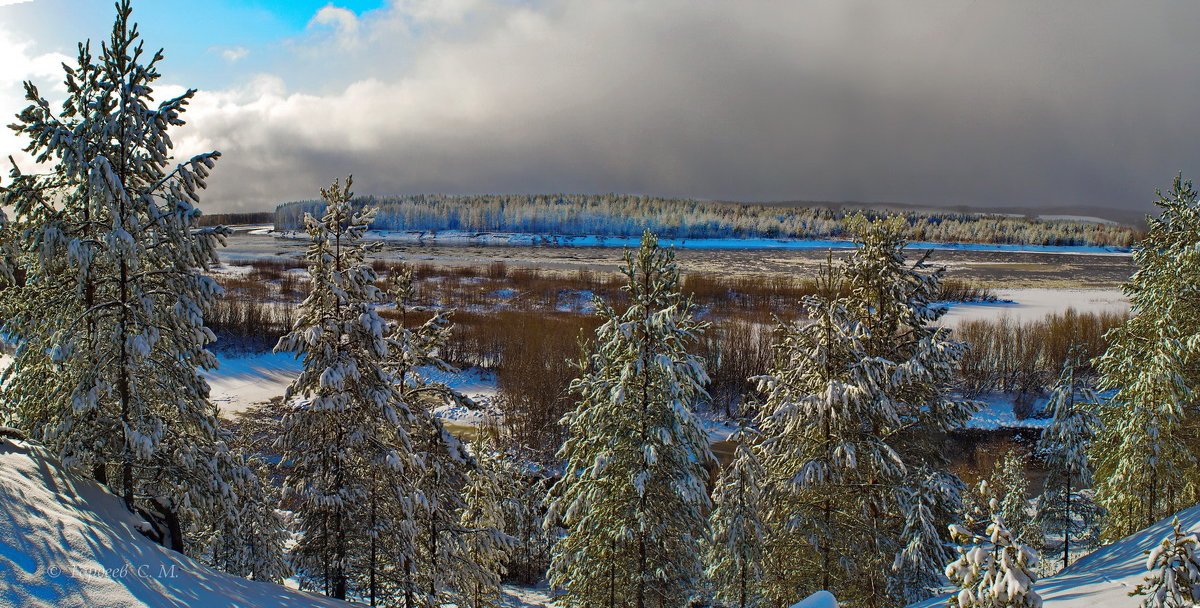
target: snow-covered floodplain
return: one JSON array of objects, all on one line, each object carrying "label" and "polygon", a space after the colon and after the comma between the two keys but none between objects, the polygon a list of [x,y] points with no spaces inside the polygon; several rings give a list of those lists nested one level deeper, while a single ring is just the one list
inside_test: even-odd
[{"label": "snow-covered floodplain", "polygon": [[[1114,287],[1127,280],[1132,270],[1129,253],[1054,251],[987,251],[968,244],[965,249],[940,248],[932,253],[931,264],[947,266],[947,278],[1002,287],[1042,287],[1059,285],[1073,287]],[[501,261],[513,268],[568,272],[583,269],[599,272],[613,272],[621,265],[623,249],[617,246],[539,246],[535,243],[507,245],[501,240],[481,237],[478,241],[451,242],[447,240],[383,241],[377,259],[450,267],[479,266]],[[794,277],[813,277],[826,260],[829,242],[806,241],[807,248],[730,248],[713,249],[691,248],[703,242],[687,239],[689,246],[676,249],[684,273],[708,273],[722,275],[790,275]],[[275,238],[274,234],[260,228],[252,232],[240,228],[227,239],[227,246],[219,250],[220,259],[229,264],[243,264],[256,260],[299,260],[303,258],[308,239]],[[926,252],[915,245],[906,249],[910,258]],[[851,250],[843,248],[834,252],[835,260],[844,257]]]},{"label": "snow-covered floodplain", "polygon": [[[287,387],[302,369],[302,362],[291,353],[262,353],[243,356],[219,356],[219,369],[203,372],[211,390],[211,398],[223,416],[235,415],[255,404],[262,403],[283,395]],[[453,374],[431,369],[423,370],[423,375],[427,381],[442,383],[462,393],[480,405],[479,409],[471,409],[455,403],[436,408],[435,414],[452,428],[464,429],[484,423],[493,410],[488,406],[498,392],[497,382],[494,374],[479,368],[472,368]],[[735,424],[707,412],[701,418],[701,423],[713,443],[725,442],[736,429]]]},{"label": "snow-covered floodplain", "polygon": [[[1034,588],[1042,596],[1045,608],[1127,608],[1140,605],[1143,598],[1128,595],[1148,574],[1146,567],[1146,552],[1159,545],[1162,540],[1171,534],[1173,517],[1168,517],[1149,527],[1093,552],[1057,574],[1035,583]],[[1200,504],[1176,514],[1185,533],[1200,533]],[[913,605],[909,608],[929,608],[945,606],[947,597],[942,597]]]},{"label": "snow-covered floodplain", "polygon": [[1082,313],[1121,313],[1129,310],[1129,299],[1118,289],[1065,289],[1024,288],[1020,289],[998,289],[993,292],[1002,301],[985,303],[947,303],[949,311],[940,321],[943,326],[952,327],[964,321],[982,319],[989,320],[1006,316],[1014,321],[1030,321],[1039,320],[1052,313],[1061,313],[1069,309]]},{"label": "snow-covered floodplain", "polygon": [[96,608],[167,608],[211,606],[231,606],[265,608],[293,608],[347,607],[344,602],[218,572],[184,555],[164,548],[136,531],[146,523],[127,511],[121,500],[96,483],[68,472],[41,445],[0,439],[0,514],[0,606],[28,608],[54,608],[66,606],[86,606]]}]

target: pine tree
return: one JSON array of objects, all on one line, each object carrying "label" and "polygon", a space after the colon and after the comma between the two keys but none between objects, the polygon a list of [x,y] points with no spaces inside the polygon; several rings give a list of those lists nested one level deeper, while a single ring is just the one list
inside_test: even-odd
[{"label": "pine tree", "polygon": [[[765,438],[762,445],[764,465],[780,487],[767,512],[775,534],[798,538],[789,545],[774,546],[791,554],[786,558],[777,557],[778,562],[791,562],[796,578],[777,580],[768,585],[768,594],[775,605],[790,604],[796,593],[826,589],[841,597],[882,598],[885,594],[885,560],[892,548],[876,547],[881,513],[893,512],[893,487],[907,472],[899,454],[882,438],[887,431],[900,425],[896,410],[879,388],[895,373],[892,362],[867,357],[868,328],[851,320],[841,301],[822,294],[804,302],[811,324],[786,327],[777,347],[779,359],[775,370],[759,380],[766,397],[761,424]],[[837,279],[832,267],[826,267],[819,279],[825,294],[836,293]]]},{"label": "pine tree", "polygon": [[809,325],[792,324],[779,327],[775,368],[760,379],[764,466],[770,479],[768,516],[774,538],[769,563],[791,566],[773,575],[766,587],[773,603],[792,602],[798,590],[830,589],[838,596],[871,605],[891,604],[921,594],[945,561],[945,548],[928,537],[913,545],[903,531],[932,528],[935,537],[959,511],[958,489],[931,438],[964,422],[978,405],[949,397],[956,363],[964,346],[948,340],[946,331],[931,325],[945,310],[932,304],[941,275],[925,271],[924,260],[906,264],[898,219],[853,222],[859,247],[836,269],[830,261],[817,280],[821,293],[804,301]]},{"label": "pine tree", "polygon": [[991,504],[994,494],[987,479],[981,479],[977,485],[968,486],[962,497],[960,517],[958,523],[969,530],[972,534],[981,535],[986,534],[986,529],[991,520]]},{"label": "pine tree", "polygon": [[1194,534],[1184,534],[1179,519],[1174,518],[1172,535],[1163,539],[1159,546],[1148,552],[1145,568],[1153,573],[1145,578],[1145,583],[1137,585],[1131,595],[1148,595],[1141,605],[1147,608],[1190,608],[1200,602],[1200,539]]},{"label": "pine tree", "polygon": [[[383,365],[390,353],[386,324],[376,310],[383,294],[374,284],[376,274],[364,260],[369,247],[360,241],[373,210],[351,211],[351,181],[343,188],[336,182],[321,193],[327,204],[323,217],[306,219],[311,242],[307,254],[312,285],[293,330],[281,339],[275,351],[293,352],[303,358],[303,370],[288,388],[285,399],[296,399],[279,440],[285,474],[284,502],[298,514],[301,537],[293,551],[293,562],[305,581],[340,599],[348,597],[352,572],[367,572],[370,599],[375,600],[378,563],[375,552],[356,550],[364,545],[376,549],[376,539],[389,530],[380,530],[379,502],[405,512],[410,506],[410,493],[401,480],[422,470],[412,455],[407,429],[414,417],[393,385],[393,376]],[[407,557],[402,542],[397,560]]]},{"label": "pine tree", "polygon": [[894,595],[904,604],[919,602],[935,594],[943,586],[942,567],[952,555],[939,526],[940,522],[954,519],[956,514],[945,510],[955,508],[963,489],[963,483],[955,476],[942,471],[921,469],[914,476],[921,482],[915,486],[903,488],[899,504],[905,516],[904,525],[901,533],[902,549],[896,553],[892,566],[893,577],[891,581]]},{"label": "pine tree", "polygon": [[1026,472],[1026,455],[1016,449],[1009,449],[1003,458],[995,463],[990,480],[990,487],[997,495],[999,514],[1003,517],[1007,529],[1015,540],[1023,544],[1040,546],[1042,541],[1042,531],[1032,515],[1028,498],[1028,480]]},{"label": "pine tree", "polygon": [[1017,542],[1007,528],[997,502],[994,498],[991,503],[992,517],[985,536],[979,536],[957,524],[949,526],[952,538],[959,543],[958,558],[946,567],[944,574],[959,590],[949,601],[950,608],[1036,608],[1042,605],[1042,597],[1032,588],[1036,578],[1031,571],[1039,559],[1036,550]]},{"label": "pine tree", "polygon": [[[247,514],[258,481],[229,450],[200,369],[213,369],[218,362],[204,347],[214,339],[203,318],[221,288],[203,273],[218,261],[215,252],[228,232],[224,227],[200,228],[199,194],[219,152],[204,153],[172,168],[170,129],[185,124],[181,118],[195,90],[153,105],[161,51],[148,54],[131,19],[130,2],[121,0],[109,41],[93,57],[90,44],[79,44],[76,66],[65,66],[67,97],[59,114],[30,82],[24,86],[31,105],[19,115],[15,130],[30,140],[26,149],[47,172],[27,175],[14,166],[11,184],[0,194],[0,204],[13,210],[16,218],[9,235],[19,250],[16,262],[24,282],[4,291],[5,334],[19,345],[12,365],[3,373],[0,414],[59,452],[64,462],[88,473],[123,498],[127,507],[149,517],[156,528],[149,534],[170,547],[200,554],[209,542],[230,543],[242,532],[239,521],[254,520],[273,527],[268,513]],[[271,542],[264,543],[261,564],[242,564],[273,579]],[[204,540],[183,538],[188,529]],[[268,539],[278,530],[263,530]]]},{"label": "pine tree", "polygon": [[479,566],[471,560],[467,530],[460,520],[465,506],[463,493],[473,461],[459,440],[447,431],[433,410],[449,401],[466,402],[466,397],[442,384],[428,382],[422,374],[431,370],[453,373],[458,371],[443,360],[439,354],[449,341],[452,328],[450,311],[437,312],[423,322],[411,317],[426,310],[413,304],[413,280],[411,267],[403,267],[389,279],[389,287],[398,319],[388,336],[393,350],[386,362],[401,402],[413,413],[408,429],[414,458],[418,465],[408,479],[412,500],[412,512],[406,515],[406,542],[411,544],[404,558],[398,562],[392,577],[406,608],[418,606],[437,606],[453,600],[457,581],[470,579]]},{"label": "pine tree", "polygon": [[465,505],[459,522],[464,528],[467,561],[455,584],[466,608],[493,608],[499,604],[501,579],[507,572],[506,564],[516,541],[505,531],[513,500],[512,494],[516,488],[516,476],[502,454],[488,442],[481,442],[475,455],[476,467],[470,471],[464,498]]},{"label": "pine tree", "polygon": [[254,580],[280,583],[292,573],[284,556],[290,536],[283,516],[274,508],[278,503],[278,492],[263,480],[262,463],[232,451],[220,452],[219,466],[227,472],[224,478],[233,480],[239,499],[235,503],[236,507],[227,511],[224,518],[218,521],[211,532],[197,539],[198,549],[194,552],[207,562],[224,571]]},{"label": "pine tree", "polygon": [[1149,219],[1149,228],[1143,241],[1135,248],[1133,257],[1138,269],[1122,289],[1131,301],[1131,316],[1126,324],[1107,333],[1108,349],[1098,361],[1098,388],[1115,390],[1111,398],[1098,408],[1103,427],[1092,446],[1097,500],[1106,511],[1103,535],[1110,539],[1120,538],[1200,500],[1197,443],[1191,439],[1200,414],[1194,407],[1196,390],[1200,385],[1200,308],[1194,295],[1200,286],[1200,251],[1194,246],[1200,239],[1200,207],[1193,184],[1177,175],[1171,192],[1155,201],[1161,215]]},{"label": "pine tree", "polygon": [[554,540],[558,538],[558,530],[543,527],[547,494],[551,483],[549,474],[540,463],[542,456],[538,451],[528,455],[522,454],[515,457],[516,477],[512,507],[507,514],[509,518],[506,528],[514,538],[515,547],[511,555],[508,577],[529,586],[538,584],[547,568]]},{"label": "pine tree", "polygon": [[762,556],[766,542],[767,528],[759,510],[763,497],[763,471],[753,445],[754,435],[749,429],[742,429],[730,439],[738,442],[732,462],[723,472],[713,492],[714,508],[709,517],[711,536],[706,548],[707,578],[713,583],[718,601],[732,608],[753,608],[760,605],[763,569]]},{"label": "pine tree", "polygon": [[1100,421],[1087,409],[1099,402],[1094,390],[1080,371],[1081,362],[1076,349],[1064,364],[1061,375],[1052,389],[1048,407],[1052,416],[1051,421],[1039,440],[1038,447],[1046,466],[1047,474],[1043,492],[1038,504],[1038,522],[1046,533],[1061,535],[1063,539],[1062,552],[1063,567],[1068,567],[1072,540],[1078,545],[1087,543],[1095,534],[1099,516],[1097,507],[1083,490],[1092,486],[1092,474],[1088,451]]},{"label": "pine tree", "polygon": [[704,513],[708,506],[705,467],[713,461],[706,435],[691,408],[707,379],[701,361],[686,352],[704,326],[692,318],[693,303],[680,293],[679,272],[672,251],[660,249],[654,235],[646,233],[637,252],[626,252],[623,273],[627,279],[628,308],[620,312],[599,300],[596,305],[604,323],[597,329],[595,350],[580,364],[582,374],[571,385],[579,400],[575,409],[562,419],[570,434],[558,454],[566,463],[563,477],[552,490],[552,500],[547,517],[548,528],[561,521],[567,532],[554,546],[549,576],[552,585],[566,590],[562,600],[566,606],[682,606],[701,572],[697,548],[707,532]]}]

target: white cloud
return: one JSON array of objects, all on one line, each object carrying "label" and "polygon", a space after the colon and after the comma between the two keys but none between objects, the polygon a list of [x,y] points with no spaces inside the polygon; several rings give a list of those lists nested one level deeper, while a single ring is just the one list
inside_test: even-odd
[{"label": "white cloud", "polygon": [[329,4],[315,14],[304,37],[280,45],[291,58],[243,85],[199,93],[178,141],[180,155],[218,149],[224,153],[205,200],[210,209],[253,209],[315,194],[333,178],[354,172],[359,192],[634,192],[743,200],[800,199],[901,201],[927,203],[1140,205],[1178,169],[1200,171],[1200,152],[1187,127],[1196,123],[1200,80],[1177,77],[1200,68],[1200,41],[1179,25],[1200,17],[1200,4],[1179,3],[1148,6],[1080,0],[963,3],[958,0],[811,0],[783,4],[769,0],[395,0],[385,8],[361,14]]},{"label": "white cloud", "polygon": [[[30,105],[25,99],[24,80],[34,81],[42,95],[52,100],[64,94],[62,63],[73,61],[68,57],[59,53],[36,53],[31,43],[9,31],[0,24],[0,57],[5,58],[0,63],[0,108],[17,112]],[[6,114],[0,118],[0,184],[7,183],[11,165],[7,159],[10,154],[23,170],[30,170],[33,164],[26,154],[21,151],[26,142],[17,137],[15,132],[5,127],[15,121],[15,116]]]},{"label": "white cloud", "polygon": [[230,64],[235,63],[244,58],[250,53],[249,49],[243,46],[237,45],[233,46],[215,46],[208,49],[209,51],[217,54],[225,61]]},{"label": "white cloud", "polygon": [[359,19],[353,11],[330,4],[318,10],[308,24],[308,30],[318,34],[318,40],[330,40],[339,47],[343,49],[355,48],[360,44]]}]

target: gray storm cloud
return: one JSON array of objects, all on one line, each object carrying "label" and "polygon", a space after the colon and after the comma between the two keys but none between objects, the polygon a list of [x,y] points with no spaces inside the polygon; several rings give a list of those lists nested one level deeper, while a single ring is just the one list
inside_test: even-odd
[{"label": "gray storm cloud", "polygon": [[1167,185],[1176,171],[1200,175],[1200,148],[1195,144],[1200,101],[1200,3],[1013,0],[815,0],[788,2],[565,0],[525,3],[460,0],[453,2],[400,2],[358,17],[348,12],[326,13],[311,24],[311,36],[288,43],[291,58],[247,85],[199,95],[178,148],[182,153],[218,148],[225,156],[210,183],[206,206],[215,210],[261,209],[288,200],[313,197],[331,178],[353,172],[359,193],[626,192],[732,200],[847,200],[1004,206],[1079,206],[1148,210],[1154,187]]}]

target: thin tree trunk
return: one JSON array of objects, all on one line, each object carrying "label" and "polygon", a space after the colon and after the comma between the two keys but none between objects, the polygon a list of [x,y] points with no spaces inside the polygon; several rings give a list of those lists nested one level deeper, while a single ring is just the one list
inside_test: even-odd
[{"label": "thin tree trunk", "polygon": [[376,528],[377,524],[377,494],[375,474],[373,469],[372,474],[370,520],[371,534],[369,564],[369,584],[370,606],[376,606],[377,582],[376,574],[377,566],[377,553],[378,531]]},{"label": "thin tree trunk", "polygon": [[[134,494],[133,487],[133,454],[129,442],[128,431],[131,421],[130,403],[131,393],[128,374],[129,354],[126,349],[129,332],[129,271],[126,259],[122,257],[119,266],[119,301],[121,308],[118,337],[119,342],[118,371],[118,392],[120,404],[120,415],[122,423],[122,472],[123,496],[126,508],[132,511]],[[125,145],[127,138],[128,96],[132,86],[123,86],[120,99],[121,113],[120,140],[120,159],[117,169],[122,191],[127,187],[127,149]],[[126,218],[125,197],[117,195],[120,224],[124,226]]]},{"label": "thin tree trunk", "polygon": [[331,594],[332,590],[331,583],[332,577],[331,572],[330,559],[331,553],[329,549],[329,535],[328,516],[326,513],[322,518],[322,533],[321,538],[322,552],[322,564],[324,584],[325,589],[324,592],[327,596]]},{"label": "thin tree trunk", "polygon": [[[640,445],[646,446],[648,433],[646,417],[649,406],[649,377],[647,371],[649,367],[649,356],[648,352],[650,337],[646,327],[650,321],[649,306],[643,306],[643,322],[641,326],[641,347],[642,391],[639,423],[640,427]],[[644,526],[639,525],[639,550],[638,579],[636,602],[636,608],[645,608],[646,579],[648,567],[646,542]],[[638,511],[639,524],[645,516],[647,503],[644,485],[643,490],[639,496]],[[649,272],[643,272],[643,287],[645,295],[650,293],[650,277]],[[646,472],[647,466],[643,452],[642,459],[642,473]]]},{"label": "thin tree trunk", "polygon": [[[128,432],[131,425],[131,414],[130,410],[131,390],[128,374],[129,354],[126,349],[129,331],[128,308],[128,267],[123,259],[120,264],[120,300],[122,307],[120,327],[117,338],[119,342],[118,370],[118,392],[120,404],[120,415],[123,427],[122,475],[123,495],[126,508],[132,511],[134,495],[133,480],[133,452],[129,442]],[[124,215],[122,203],[121,212]]]},{"label": "thin tree trunk", "polygon": [[[823,564],[822,571],[822,589],[830,590],[832,564],[831,559],[831,535],[830,530],[832,523],[832,506],[827,493],[823,506],[823,516],[825,529],[823,533],[822,544]],[[824,434],[826,453],[826,457],[831,459],[832,453],[832,433],[830,415],[827,411],[824,421]],[[833,340],[830,325],[833,319],[828,319],[825,328],[825,344],[830,344]],[[826,382],[832,376],[832,372],[829,368],[828,356],[824,362]]]},{"label": "thin tree trunk", "polygon": [[345,570],[346,544],[345,525],[341,508],[339,507],[335,512],[336,542],[334,554],[333,592],[332,597],[339,599],[346,599],[347,583],[347,574]]},{"label": "thin tree trunk", "polygon": [[1072,467],[1068,467],[1066,479],[1066,493],[1065,497],[1067,501],[1066,520],[1064,527],[1063,568],[1066,568],[1069,564],[1070,533],[1073,520],[1071,509],[1073,502],[1071,492],[1071,479]]},{"label": "thin tree trunk", "polygon": [[405,604],[406,608],[415,608],[415,600],[414,596],[415,582],[415,575],[413,571],[413,562],[411,554],[406,560],[406,574],[405,597]]}]

